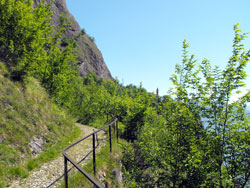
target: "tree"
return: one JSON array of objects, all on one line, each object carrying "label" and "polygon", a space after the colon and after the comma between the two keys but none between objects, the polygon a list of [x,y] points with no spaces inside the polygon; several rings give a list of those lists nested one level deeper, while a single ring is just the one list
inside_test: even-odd
[{"label": "tree", "polygon": [[188,109],[185,104],[175,101],[169,100],[164,103],[165,109],[161,111],[161,116],[160,116],[148,111],[145,122],[146,122],[141,131],[139,138],[139,145],[142,153],[144,154],[145,162],[151,170],[153,178],[149,181],[160,187],[198,187],[204,180],[204,168],[203,162],[205,158],[202,146],[202,142],[204,137],[204,130],[201,125],[199,120],[195,118],[194,114]]},{"label": "tree", "polygon": [[47,55],[45,47],[50,40],[47,36],[54,32],[49,22],[52,14],[49,10],[49,6],[44,4],[44,0],[40,4],[35,10],[32,5],[33,1],[31,0],[0,0],[0,50],[1,58],[5,59],[9,64],[9,68],[13,69],[13,76],[19,79],[26,74],[32,75],[39,72],[44,67],[43,61],[46,60]]},{"label": "tree", "polygon": [[63,32],[69,27],[65,15],[61,15],[60,22],[57,32],[54,30],[53,25],[50,24],[52,13],[50,10],[50,4],[45,3],[45,0],[42,0],[36,8],[33,7],[33,0],[0,0],[0,57],[6,61],[14,79],[20,80],[28,76],[33,76],[41,81],[43,85],[49,92],[53,96],[62,104],[65,100],[72,89],[71,84],[77,73],[77,72],[74,66],[76,59],[73,53],[73,49],[75,45],[74,41],[69,42],[67,46],[59,48],[62,38]]},{"label": "tree", "polygon": [[176,95],[178,101],[184,101],[188,107],[192,111],[202,120],[206,128],[207,140],[207,150],[210,156],[210,160],[207,167],[207,179],[203,186],[228,187],[244,187],[249,181],[250,169],[245,165],[249,165],[249,153],[250,143],[249,136],[250,130],[249,126],[250,120],[245,110],[246,104],[249,100],[250,96],[249,92],[245,94],[242,98],[235,102],[231,101],[232,96],[237,93],[241,93],[241,89],[245,86],[244,82],[246,75],[245,69],[250,57],[250,51],[246,51],[242,42],[248,33],[242,33],[237,23],[234,27],[235,35],[233,45],[233,53],[228,62],[225,69],[221,71],[218,67],[212,67],[207,59],[203,60],[201,65],[195,67],[193,56],[189,57],[186,50],[188,46],[185,40],[183,47],[184,51],[182,67],[177,66],[177,75],[173,75],[172,80],[176,88],[172,93]]}]

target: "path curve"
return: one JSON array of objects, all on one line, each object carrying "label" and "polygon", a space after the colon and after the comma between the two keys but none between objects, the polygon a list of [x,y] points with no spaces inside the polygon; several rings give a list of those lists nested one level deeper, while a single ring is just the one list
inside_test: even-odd
[{"label": "path curve", "polygon": [[[22,180],[17,180],[13,182],[9,188],[45,188],[47,187],[61,176],[64,172],[64,160],[63,156],[60,156],[60,157],[42,165],[39,169],[32,171],[28,177]],[[76,161],[80,161],[88,152],[92,150],[92,137],[91,137],[81,142],[68,150],[67,152],[70,157]],[[78,139],[86,136],[97,130],[92,127],[80,124],[76,124],[80,129],[80,135]],[[102,139],[106,137],[103,131],[102,130],[99,134],[98,132],[98,139]],[[60,181],[49,187],[53,188],[56,187],[62,182]],[[86,160],[81,163],[82,164],[86,164],[89,160],[91,158],[91,154]],[[98,147],[97,152],[99,151],[101,147]],[[69,164],[69,168],[73,167]],[[105,144],[102,141],[101,145]]]}]

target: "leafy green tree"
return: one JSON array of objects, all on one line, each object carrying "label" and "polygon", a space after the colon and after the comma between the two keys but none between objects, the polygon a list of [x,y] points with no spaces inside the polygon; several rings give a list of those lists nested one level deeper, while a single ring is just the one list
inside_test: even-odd
[{"label": "leafy green tree", "polygon": [[25,74],[32,75],[39,72],[43,66],[43,62],[47,56],[46,50],[43,48],[48,44],[48,39],[47,35],[53,32],[52,26],[49,23],[52,14],[49,10],[49,6],[44,4],[44,0],[40,4],[35,10],[32,5],[33,1],[31,0],[0,0],[0,50],[1,58],[5,59],[9,64],[12,69],[14,66],[14,77],[21,78]]},{"label": "leafy green tree", "polygon": [[14,79],[22,79],[26,76],[33,76],[40,80],[43,85],[56,100],[61,104],[66,102],[69,97],[73,87],[71,87],[72,81],[75,79],[77,72],[75,68],[74,69],[75,57],[72,52],[75,45],[74,41],[70,42],[65,47],[59,48],[62,39],[62,35],[68,27],[68,23],[66,19],[65,15],[61,15],[60,23],[57,27],[58,31],[56,32],[50,22],[52,14],[50,10],[50,4],[45,3],[45,0],[42,0],[36,8],[33,7],[33,0],[0,0],[0,50],[1,58],[6,61]]},{"label": "leafy green tree", "polygon": [[173,75],[172,79],[176,89],[174,93],[177,97],[178,101],[185,101],[186,105],[203,121],[206,127],[207,141],[207,149],[210,159],[207,168],[207,179],[202,186],[223,187],[244,187],[249,181],[249,174],[250,170],[245,168],[249,163],[249,118],[245,110],[246,104],[249,100],[249,93],[246,93],[242,98],[237,101],[231,101],[233,95],[241,93],[241,88],[245,86],[244,82],[246,75],[245,69],[250,57],[250,52],[245,50],[242,42],[247,34],[241,32],[237,24],[234,27],[235,34],[233,46],[233,53],[226,66],[225,70],[221,70],[217,67],[212,67],[207,59],[203,60],[202,64],[195,69],[194,58],[186,55],[188,46],[184,40],[184,47],[183,66],[176,71],[178,75]]},{"label": "leafy green tree", "polygon": [[145,159],[145,163],[148,164],[154,178],[150,180],[155,185],[162,187],[197,187],[204,181],[204,173],[202,161],[204,160],[205,156],[203,151],[202,142],[204,135],[204,130],[199,120],[196,119],[194,115],[183,103],[179,103],[170,99],[169,101],[165,103],[166,109],[161,112],[162,116],[157,115],[156,112],[148,111],[145,122],[146,122],[141,131],[139,138],[141,152],[143,153]]},{"label": "leafy green tree", "polygon": [[[125,165],[125,172],[129,188],[130,187],[218,187],[222,188],[227,187],[249,187],[249,182],[250,172],[249,168],[250,160],[250,116],[246,112],[246,106],[250,99],[250,91],[236,101],[231,100],[233,95],[241,93],[246,75],[245,69],[250,57],[250,51],[246,51],[242,42],[247,35],[246,33],[242,33],[237,24],[234,27],[235,34],[233,46],[233,53],[228,62],[224,70],[220,70],[219,67],[212,67],[207,59],[204,59],[200,65],[197,64],[194,55],[190,56],[188,50],[189,45],[184,39],[183,46],[183,59],[182,64],[176,66],[176,73],[171,78],[175,87],[170,93],[175,97],[175,101],[168,96],[163,96],[158,105],[158,113],[147,105],[142,115],[139,119],[143,119],[142,125],[131,126],[140,128],[133,144],[133,150],[129,149],[125,154],[123,161]],[[136,113],[131,115],[131,120],[136,117]],[[144,105],[146,100],[140,100]],[[134,98],[134,102],[137,98],[137,94]],[[133,128],[128,132],[136,130]]]}]

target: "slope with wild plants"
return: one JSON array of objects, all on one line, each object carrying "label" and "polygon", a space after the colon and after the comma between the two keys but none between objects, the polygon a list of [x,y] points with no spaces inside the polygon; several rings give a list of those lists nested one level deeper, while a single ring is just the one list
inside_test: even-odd
[{"label": "slope with wild plants", "polygon": [[[104,100],[111,95],[104,89],[103,83],[100,87],[96,82],[97,78],[91,74],[89,78],[82,79],[77,68],[76,57],[73,52],[77,43],[71,39],[67,45],[62,45],[65,41],[64,34],[70,26],[65,16],[60,17],[58,25],[56,26],[51,25],[52,14],[51,5],[42,0],[39,4],[34,5],[32,0],[0,0],[0,56],[1,60],[0,67],[0,111],[1,115],[0,120],[0,187],[5,187],[15,180],[29,176],[31,170],[41,167],[44,163],[56,158],[63,148],[67,146],[71,140],[74,140],[79,135],[79,129],[74,126],[74,122],[66,112],[70,112],[74,116],[80,121],[89,123],[97,119],[104,120],[107,105]],[[113,83],[107,81],[107,85]]]},{"label": "slope with wild plants", "polygon": [[[132,143],[124,147],[124,154],[122,159],[124,176],[123,183],[127,187],[249,187],[250,175],[250,118],[245,112],[247,103],[250,99],[250,91],[237,101],[230,103],[233,93],[240,93],[247,75],[245,69],[250,58],[250,51],[244,48],[243,41],[248,35],[242,32],[237,24],[234,28],[235,34],[232,53],[225,68],[212,67],[206,58],[198,65],[194,55],[189,56],[188,49],[189,45],[184,39],[183,46],[183,59],[182,64],[176,66],[176,73],[171,78],[174,88],[168,96],[159,97],[149,93],[141,86],[137,87],[132,85],[124,86],[117,81],[99,79],[97,75],[91,74],[82,78],[77,68],[77,63],[75,53],[76,41],[64,38],[64,34],[70,26],[65,17],[61,18],[55,30],[51,23],[52,15],[51,6],[42,1],[34,8],[32,0],[0,0],[0,57],[5,63],[1,65],[1,108],[2,112],[0,135],[1,148],[0,153],[0,179],[2,187],[15,178],[28,176],[27,170],[35,168],[59,151],[62,145],[67,144],[62,138],[66,132],[70,134],[72,126],[54,104],[48,103],[51,99],[59,106],[71,113],[81,123],[91,125],[102,124],[106,118],[106,114],[112,114],[124,123],[124,128],[121,137]],[[20,162],[27,156],[37,155],[42,147],[48,147],[57,143],[62,143],[56,149],[48,150],[46,155],[41,154],[36,158],[27,162]]]},{"label": "slope with wild plants", "polygon": [[[29,77],[24,80],[24,82],[14,82],[10,80],[8,72],[5,65],[1,62],[0,63],[0,126],[0,187],[4,187],[13,179],[26,177],[33,168],[37,167],[42,163],[53,158],[56,154],[56,148],[59,149],[65,147],[66,143],[61,140],[67,141],[71,140],[77,135],[77,132],[73,126],[73,120],[70,118],[52,102],[45,90],[36,79]],[[73,138],[69,138],[70,135]],[[42,156],[45,152],[48,152]]]},{"label": "slope with wild plants", "polygon": [[[58,187],[63,181],[64,168],[63,163],[64,165],[64,159],[62,155],[59,156],[53,160],[42,164],[40,168],[34,170],[30,173],[29,177],[22,179],[13,181],[9,187],[12,188],[25,188],[30,187],[28,188],[47,187]],[[92,149],[92,138],[90,138],[71,148],[68,152],[69,156],[74,160],[78,162],[82,160],[82,159]],[[76,126],[80,128],[80,133],[78,137],[78,139],[82,138],[92,133],[94,129],[91,127],[80,124],[76,124]],[[86,164],[89,160],[87,159],[90,159],[91,155],[89,155],[85,160],[81,162],[81,166],[82,165]],[[101,134],[99,134],[99,138],[105,138],[104,132],[101,132]],[[100,146],[96,149],[98,153],[101,147]],[[73,165],[69,164],[69,170]],[[70,172],[75,172],[73,168]],[[104,144],[106,143],[102,143],[101,146]]]}]

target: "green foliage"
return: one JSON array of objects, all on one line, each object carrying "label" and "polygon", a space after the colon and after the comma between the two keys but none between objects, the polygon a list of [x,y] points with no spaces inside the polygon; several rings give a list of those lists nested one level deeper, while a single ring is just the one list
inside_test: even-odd
[{"label": "green foliage", "polygon": [[[119,139],[119,143],[117,143],[115,138],[113,136],[112,141],[112,153],[110,153],[110,151],[109,144],[107,144],[103,147],[102,147],[100,151],[96,153],[96,176],[94,176],[93,171],[93,163],[94,162],[90,161],[86,164],[82,164],[82,168],[88,173],[92,176],[98,181],[99,180],[100,182],[100,175],[106,174],[105,179],[105,184],[109,186],[114,186],[119,188],[122,187],[117,181],[115,173],[115,169],[119,169],[120,167],[120,161],[122,154],[123,150],[123,146],[127,144],[126,140]],[[77,172],[69,176],[69,187],[92,187],[93,185],[84,175],[79,172]],[[58,187],[65,187],[64,182]]]},{"label": "green foliage", "polygon": [[124,146],[124,153],[122,157],[123,171],[123,182],[126,187],[134,188],[139,187],[140,187],[140,183],[142,179],[142,173],[143,171],[141,169],[143,165],[142,161],[141,159],[142,155],[140,155],[138,150],[136,149],[137,145],[136,144],[128,143],[125,145]]},{"label": "green foliage", "polygon": [[235,35],[232,54],[224,70],[221,70],[217,67],[212,67],[207,59],[203,60],[201,65],[195,67],[195,63],[194,56],[189,57],[186,50],[188,45],[185,40],[183,45],[184,51],[183,59],[183,64],[181,68],[177,68],[177,75],[173,75],[172,80],[177,89],[174,93],[179,101],[184,101],[188,107],[194,112],[196,116],[203,120],[206,120],[207,148],[207,155],[211,158],[207,166],[208,170],[206,176],[206,180],[203,185],[206,186],[233,187],[244,187],[249,181],[249,175],[250,171],[244,167],[249,164],[249,143],[248,136],[250,132],[249,122],[249,118],[245,110],[246,104],[249,100],[250,93],[246,93],[242,98],[237,101],[231,101],[232,96],[237,93],[241,93],[241,88],[245,86],[244,82],[246,75],[245,69],[250,57],[250,52],[245,50],[242,41],[246,37],[246,33],[242,33],[238,26],[234,26]]},{"label": "green foliage", "polygon": [[[34,159],[29,144],[32,138],[36,137],[43,138],[44,142],[43,149],[46,150],[45,156],[49,153],[53,153],[50,149],[54,147],[57,152],[54,157],[65,147],[68,145],[68,141],[73,139],[77,136],[77,132],[73,127],[73,120],[54,104],[52,102],[45,90],[40,85],[38,81],[33,78],[26,78],[24,83],[13,82],[6,76],[6,68],[2,62],[0,62],[0,114],[1,112],[0,121],[0,137],[1,141],[0,148],[0,187],[5,187],[6,183],[16,178],[25,178],[28,174],[28,170],[32,169],[49,160],[44,157]],[[27,168],[25,163],[29,164]],[[29,163],[28,160],[33,160]],[[61,139],[65,137],[67,139]],[[31,165],[32,163],[36,165]]]},{"label": "green foliage", "polygon": [[246,32],[242,34],[238,26],[234,26],[235,35],[232,54],[224,70],[221,70],[217,67],[212,67],[207,59],[204,59],[200,65],[198,65],[194,55],[190,56],[188,52],[189,45],[184,39],[183,46],[183,60],[181,64],[176,66],[176,73],[171,78],[175,87],[169,93],[176,98],[174,100],[169,96],[164,96],[154,105],[157,109],[157,112],[147,107],[144,112],[142,125],[136,126],[141,127],[136,141],[125,151],[123,162],[125,168],[124,172],[126,185],[130,187],[232,187],[248,187],[250,174],[249,166],[250,132],[250,123],[249,114],[246,113],[246,104],[250,98],[250,91],[236,101],[231,101],[232,96],[237,93],[241,93],[246,75],[245,69],[250,57],[250,51],[245,50],[242,42],[246,36]]},{"label": "green foliage", "polygon": [[76,76],[76,71],[70,66],[73,66],[75,62],[75,57],[72,52],[75,45],[74,41],[68,39],[63,39],[63,41],[67,40],[67,45],[62,49],[59,48],[62,38],[62,33],[67,29],[68,25],[64,15],[61,16],[61,20],[58,31],[56,33],[55,31],[50,23],[52,12],[50,12],[50,4],[46,5],[44,0],[40,2],[37,8],[32,8],[33,1],[29,0],[7,0],[9,1],[1,0],[0,3],[0,21],[1,25],[0,30],[0,50],[1,58],[8,62],[8,66],[12,73],[12,77],[19,80],[24,78],[26,75],[38,78],[48,90],[50,94],[60,98],[66,91],[71,81]]},{"label": "green foliage", "polygon": [[0,5],[0,21],[1,25],[0,30],[0,44],[1,58],[5,59],[10,65],[15,67],[13,71],[14,76],[19,78],[26,74],[32,74],[38,71],[37,69],[43,65],[41,60],[44,60],[46,56],[46,52],[44,48],[47,44],[48,40],[45,35],[53,32],[52,27],[49,23],[51,15],[49,11],[49,6],[45,6],[43,0],[39,7],[34,10],[32,6],[33,1],[29,0],[28,1],[18,0],[19,1],[11,0],[1,0]]},{"label": "green foliage", "polygon": [[[143,124],[143,120],[144,112],[147,107],[151,106],[152,97],[150,97],[146,91],[135,87],[137,91],[133,95],[132,97],[128,95],[130,89],[122,87],[117,81],[110,81],[98,79],[96,75],[92,73],[82,79],[78,78],[74,79],[69,88],[71,88],[71,92],[65,93],[65,97],[62,104],[68,108],[71,113],[78,117],[78,121],[84,124],[88,124],[90,125],[100,120],[105,123],[106,118],[106,114],[112,114],[125,123],[125,131],[123,136],[128,139],[134,140],[140,128]],[[61,99],[55,98],[59,101]]]},{"label": "green foliage", "polygon": [[[126,167],[126,171],[133,174],[127,176],[128,180],[132,175],[139,187],[197,187],[201,181],[203,175],[201,166],[204,156],[201,152],[202,146],[202,140],[200,139],[203,135],[200,122],[196,120],[191,112],[186,108],[174,101],[170,101],[164,104],[167,106],[165,113],[163,111],[164,117],[160,116],[154,111],[148,109],[145,116],[145,123],[140,133],[138,141],[134,143],[135,152],[128,150],[124,156],[123,163]],[[128,159],[133,161],[127,162]]]},{"label": "green foliage", "polygon": [[[39,85],[42,84],[53,100],[77,118],[80,123],[91,124],[98,122],[104,122],[107,114],[112,114],[122,121],[125,127],[122,137],[132,142],[127,147],[123,157],[125,183],[130,187],[244,187],[249,185],[250,172],[249,168],[250,162],[250,126],[250,117],[245,111],[246,105],[250,100],[250,92],[246,93],[237,101],[231,101],[233,95],[241,92],[246,76],[245,69],[249,60],[250,52],[245,50],[242,42],[247,35],[241,32],[238,25],[234,26],[235,35],[232,54],[224,70],[211,66],[209,61],[205,58],[199,66],[194,55],[189,55],[188,49],[189,45],[185,39],[183,43],[183,59],[181,64],[176,66],[176,73],[171,78],[175,88],[169,92],[172,96],[159,97],[148,93],[141,85],[138,87],[131,85],[124,87],[117,81],[109,81],[98,79],[96,75],[91,73],[82,79],[77,72],[75,65],[76,61],[73,51],[76,44],[73,39],[63,38],[62,35],[68,27],[65,15],[61,15],[60,23],[57,33],[50,24],[51,15],[50,6],[43,1],[34,9],[32,0],[0,0],[0,58],[6,62],[7,68],[0,62],[0,114],[0,138],[4,140],[0,147],[0,177],[18,176],[25,177],[26,173],[22,166],[18,166],[21,160],[19,153],[30,155],[27,145],[34,134],[42,136],[51,143],[49,147],[68,132],[72,128],[65,116],[56,106],[49,103],[50,99]],[[51,149],[49,153],[39,159],[26,163],[29,171],[55,156],[55,150]],[[7,77],[10,73],[12,78],[23,82],[11,83]],[[0,186],[5,185],[6,178],[2,178]],[[12,168],[5,172],[6,164]],[[80,34],[84,35],[86,31],[82,30]],[[94,43],[94,37],[88,38]],[[11,142],[14,147],[9,147]]]},{"label": "green foliage", "polygon": [[[48,149],[42,153],[36,158],[29,160],[26,163],[26,169],[30,171],[36,168],[39,168],[42,164],[52,160],[59,156],[60,155],[62,150],[66,147],[69,146],[67,145],[76,139],[79,135],[80,131],[78,127],[76,126],[74,126],[71,132],[67,137],[59,139],[57,143],[52,145],[51,143],[49,144],[48,145]],[[50,146],[51,145],[53,146]]]}]

